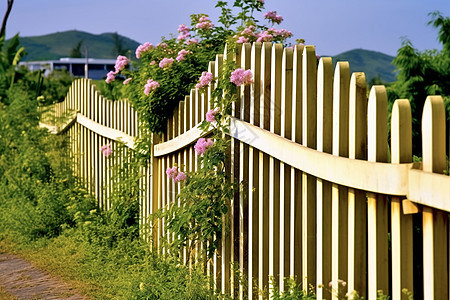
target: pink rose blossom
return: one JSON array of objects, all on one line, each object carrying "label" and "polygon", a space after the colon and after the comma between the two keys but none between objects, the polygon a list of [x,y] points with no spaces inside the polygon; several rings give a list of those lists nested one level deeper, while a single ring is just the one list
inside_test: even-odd
[{"label": "pink rose blossom", "polygon": [[268,31],[264,31],[264,32],[259,34],[257,40],[257,42],[271,42],[273,39],[273,35],[271,35]]},{"label": "pink rose blossom", "polygon": [[279,15],[276,14],[276,11],[269,11],[263,15],[264,18],[270,20],[274,23],[280,24],[283,20],[283,18]]},{"label": "pink rose blossom", "polygon": [[213,146],[214,142],[213,140],[209,138],[207,139],[203,138],[199,138],[194,148],[198,155],[203,155],[209,147]]},{"label": "pink rose blossom", "polygon": [[105,81],[109,84],[111,82],[115,80],[115,75],[114,71],[110,71],[109,73],[108,71],[107,77]]},{"label": "pink rose blossom", "polygon": [[164,58],[160,61],[159,66],[161,68],[167,68],[171,66],[173,64],[174,60],[173,58]]},{"label": "pink rose blossom", "polygon": [[128,79],[124,80],[123,84],[126,85],[133,79],[131,78],[126,78]]},{"label": "pink rose blossom", "polygon": [[198,44],[199,41],[196,37],[195,39],[191,39],[187,41],[186,42],[187,45],[194,44]]},{"label": "pink rose blossom", "polygon": [[219,111],[220,110],[218,107],[212,110],[209,110],[206,114],[206,121],[209,122],[214,122],[215,120],[215,116]]},{"label": "pink rose blossom", "polygon": [[155,65],[156,63],[156,61],[154,60],[150,62],[150,65]]},{"label": "pink rose blossom", "polygon": [[238,40],[237,39],[236,43],[247,43],[248,41],[248,39],[243,36],[240,36]]},{"label": "pink rose blossom", "polygon": [[197,24],[196,23],[196,28],[201,29],[209,30],[210,29],[213,27],[214,27],[214,25],[210,20],[208,16],[203,16],[201,17],[200,17]]},{"label": "pink rose blossom", "polygon": [[167,44],[163,42],[158,44],[157,43],[156,47],[166,48],[167,46]]},{"label": "pink rose blossom", "polygon": [[151,43],[147,42],[146,41],[143,45],[139,45],[137,49],[136,50],[136,58],[140,59],[139,58],[141,57],[141,53],[144,52],[148,51],[149,49],[153,48],[153,45]]},{"label": "pink rose blossom", "polygon": [[179,33],[183,33],[185,34],[189,32],[190,30],[190,28],[186,25],[184,24],[180,24],[182,25],[179,25],[177,30]]},{"label": "pink rose blossom", "polygon": [[175,179],[178,174],[178,168],[175,166],[171,168],[167,168],[166,173],[169,178]]},{"label": "pink rose blossom", "polygon": [[153,79],[149,79],[144,87],[145,87],[144,92],[147,96],[150,92],[155,90],[160,86],[158,82],[154,81]]},{"label": "pink rose blossom", "polygon": [[213,74],[209,72],[204,71],[201,76],[199,80],[201,82],[196,85],[197,90],[203,87],[208,85],[213,79]]},{"label": "pink rose blossom", "polygon": [[240,68],[238,69],[237,69],[231,73],[230,81],[236,85],[239,86],[253,83],[253,76],[251,70],[245,70],[241,68]]},{"label": "pink rose blossom", "polygon": [[100,149],[100,150],[105,157],[107,157],[111,154],[112,154],[111,144],[107,144],[103,146]]},{"label": "pink rose blossom", "polygon": [[241,33],[241,35],[246,36],[255,36],[254,29],[256,28],[252,25],[250,25],[250,26],[244,29]]},{"label": "pink rose blossom", "polygon": [[116,60],[115,65],[115,74],[119,73],[128,63],[128,61],[129,61],[127,57],[120,55],[119,55]]},{"label": "pink rose blossom", "polygon": [[185,181],[187,179],[187,175],[184,172],[180,171],[174,179],[175,184],[176,183],[181,181]]},{"label": "pink rose blossom", "polygon": [[190,33],[185,33],[187,34],[181,33],[177,38],[178,41],[183,41],[190,37]]},{"label": "pink rose blossom", "polygon": [[186,55],[190,53],[191,53],[191,51],[183,49],[179,51],[177,56],[176,59],[179,63],[182,60],[184,60]]}]

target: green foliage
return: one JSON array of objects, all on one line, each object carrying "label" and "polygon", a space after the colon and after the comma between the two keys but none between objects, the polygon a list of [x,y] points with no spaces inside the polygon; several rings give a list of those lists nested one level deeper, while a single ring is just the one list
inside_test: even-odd
[{"label": "green foliage", "polygon": [[6,95],[7,91],[12,89],[14,84],[16,71],[15,69],[22,56],[24,55],[24,47],[19,47],[19,38],[16,34],[5,46],[4,36],[0,37],[0,102],[3,102],[4,104],[8,104]]},{"label": "green foliage", "polygon": [[271,299],[277,300],[286,299],[284,300],[317,299],[313,291],[304,291],[301,286],[301,285],[297,283],[295,279],[289,278],[285,278],[286,284],[286,289],[281,293],[274,279],[270,277],[270,283],[272,287]]},{"label": "green foliage", "polygon": [[71,51],[69,57],[74,58],[82,58],[83,56],[81,51],[81,47],[83,43],[83,40],[80,40],[77,44]]},{"label": "green foliage", "polygon": [[75,214],[86,214],[93,205],[92,201],[78,185],[76,179],[72,176],[68,157],[62,152],[66,147],[67,141],[59,136],[50,136],[46,131],[38,128],[37,100],[29,96],[25,91],[16,87],[6,93],[10,104],[0,109],[0,213],[2,217],[0,224],[2,231],[8,232],[26,239],[34,239],[44,236],[58,236],[64,227],[70,227],[75,225]]},{"label": "green foliage", "polygon": [[397,99],[409,99],[411,106],[413,126],[413,153],[417,155],[421,155],[421,120],[424,103],[428,95],[442,95],[447,107],[447,111],[450,111],[450,32],[448,29],[450,26],[450,17],[443,17],[438,11],[430,14],[433,20],[428,23],[439,29],[439,39],[443,44],[443,51],[429,50],[421,52],[414,48],[412,43],[406,39],[403,42],[402,47],[398,50],[397,55],[393,62],[398,70],[397,81],[387,89],[389,100],[391,104]]}]

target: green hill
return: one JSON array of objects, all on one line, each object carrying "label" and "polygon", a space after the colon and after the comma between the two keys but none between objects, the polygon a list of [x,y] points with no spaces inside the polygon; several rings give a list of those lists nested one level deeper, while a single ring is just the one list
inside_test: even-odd
[{"label": "green hill", "polygon": [[333,61],[334,65],[339,61],[348,61],[350,66],[350,72],[364,72],[366,76],[366,80],[369,81],[375,77],[380,76],[381,80],[385,82],[391,82],[396,81],[395,72],[395,66],[391,63],[394,57],[379,52],[361,49],[355,49],[340,54],[333,57]]},{"label": "green hill", "polygon": [[[95,58],[114,58],[118,55],[112,51],[115,48],[114,33],[105,33],[96,35],[80,31],[72,30],[39,36],[27,37],[20,37],[20,42],[25,48],[27,55],[22,59],[27,61],[38,60],[45,60],[58,59],[62,57],[69,57],[70,54],[73,48],[77,46],[78,42],[82,40],[81,52],[84,54],[85,45],[88,49],[88,56]],[[139,43],[126,37],[119,35],[119,38],[124,48],[129,49],[133,54]]]},{"label": "green hill", "polygon": [[[20,37],[20,42],[25,48],[28,54],[22,59],[27,61],[36,60],[43,60],[58,59],[62,57],[69,57],[72,50],[82,40],[81,52],[84,54],[84,47],[88,46],[88,56],[95,58],[115,58],[117,54],[113,53],[114,45],[113,33],[105,33],[97,35],[80,31],[72,30],[39,36],[27,37]],[[365,72],[367,81],[379,76],[385,82],[391,82],[396,81],[394,70],[395,66],[391,64],[394,57],[379,52],[360,49],[355,49],[340,54],[333,57],[334,65],[338,61],[348,61],[352,72],[360,71]],[[122,45],[133,54],[139,43],[126,37],[119,35]]]}]

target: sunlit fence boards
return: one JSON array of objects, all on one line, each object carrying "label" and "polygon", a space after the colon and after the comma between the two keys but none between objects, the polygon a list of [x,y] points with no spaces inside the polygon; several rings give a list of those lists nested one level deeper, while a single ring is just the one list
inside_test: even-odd
[{"label": "sunlit fence boards", "polygon": [[[231,58],[220,54],[209,65],[208,70],[218,77],[224,59],[235,59],[238,66],[253,70],[254,84],[238,89],[239,101],[234,104],[230,127],[231,148],[227,156],[230,177],[244,187],[232,200],[230,210],[223,220],[229,225],[222,235],[222,242],[217,252],[204,266],[220,291],[234,293],[237,298],[262,298],[258,291],[270,289],[269,276],[273,277],[279,290],[286,290],[286,278],[295,278],[305,291],[312,286],[319,299],[332,299],[339,288],[345,293],[355,290],[368,299],[376,299],[378,289],[396,299],[407,299],[400,291],[404,288],[416,292],[415,298],[449,299],[449,244],[448,213],[450,209],[450,178],[443,172],[448,169],[445,151],[446,129],[443,99],[439,96],[430,96],[426,99],[422,121],[423,145],[423,163],[412,163],[411,107],[408,100],[397,100],[393,106],[389,133],[386,89],[382,86],[374,86],[368,92],[364,73],[351,73],[347,62],[338,62],[334,70],[331,57],[316,58],[315,47],[297,45],[291,49],[269,43],[239,44],[239,50]],[[100,97],[89,81],[77,80],[71,88],[65,101],[55,106],[54,112],[59,118],[66,111],[70,116],[62,126],[45,126],[55,132],[65,132],[71,138],[71,154],[74,160],[74,170],[86,183],[87,188],[96,195],[101,207],[108,209],[110,190],[104,188],[114,176],[112,164],[121,164],[133,151],[133,138],[138,135],[136,114],[126,101],[111,102]],[[155,135],[148,169],[142,167],[140,183],[141,215],[143,225],[151,213],[176,201],[183,184],[168,180],[165,171],[176,164],[187,172],[200,169],[193,146],[202,133],[197,126],[211,107],[210,101],[213,85],[205,91],[193,90],[182,100],[167,124],[166,132],[160,137]],[[119,137],[128,147],[111,159],[102,156],[98,148],[110,142],[115,151]],[[160,244],[162,235],[169,241],[178,237],[168,235],[163,220],[153,224],[153,242]],[[199,253],[207,245],[199,245],[189,263],[200,261]],[[247,281],[239,283],[230,263],[234,264]],[[340,280],[347,282],[343,288]]]}]

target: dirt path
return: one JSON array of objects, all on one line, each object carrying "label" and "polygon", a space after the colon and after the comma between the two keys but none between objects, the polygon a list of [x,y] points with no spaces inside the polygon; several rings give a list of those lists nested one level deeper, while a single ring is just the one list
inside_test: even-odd
[{"label": "dirt path", "polygon": [[85,298],[72,289],[66,284],[33,267],[29,262],[10,254],[4,254],[0,253],[0,284],[5,292],[6,292],[21,300],[56,299],[85,300]]}]

